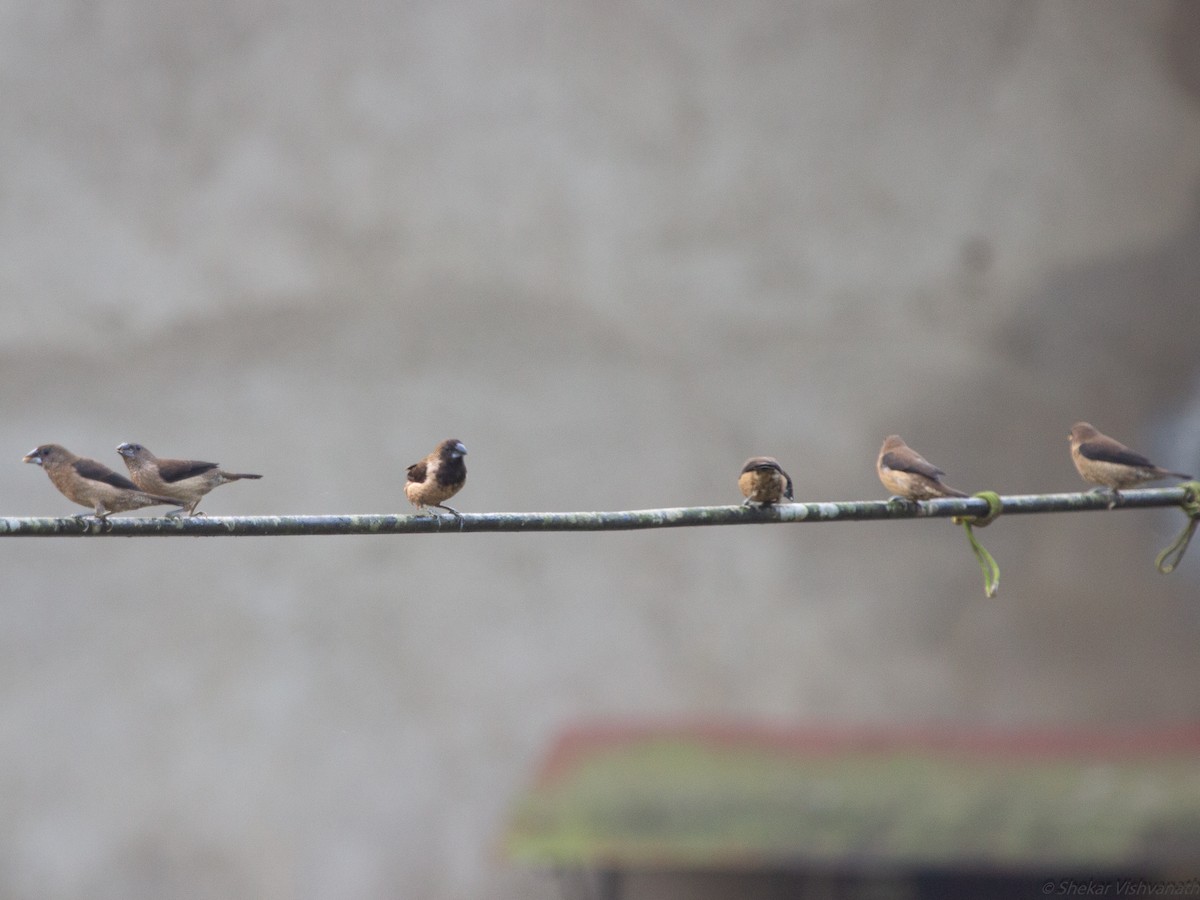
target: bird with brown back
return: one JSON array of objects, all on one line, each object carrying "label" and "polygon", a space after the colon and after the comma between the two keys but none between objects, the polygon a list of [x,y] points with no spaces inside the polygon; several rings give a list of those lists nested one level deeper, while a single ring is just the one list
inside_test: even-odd
[{"label": "bird with brown back", "polygon": [[890,435],[884,441],[877,459],[877,474],[884,486],[895,495],[914,501],[941,498],[965,498],[966,494],[947,485],[942,480],[945,472],[932,464],[910,447],[897,435]]},{"label": "bird with brown back", "polygon": [[218,486],[241,479],[261,479],[262,475],[246,473],[232,473],[221,470],[217,463],[183,459],[159,458],[142,445],[135,443],[122,443],[116,449],[123,459],[134,483],[143,490],[161,496],[168,496],[182,506],[168,515],[196,515],[196,508],[203,497]]},{"label": "bird with brown back", "polygon": [[[154,505],[173,505],[177,502],[174,498],[143,491],[133,482],[94,459],[78,456],[57,444],[43,444],[26,454],[22,461],[41,466],[57,489],[71,501],[92,509],[97,518],[106,519],[109,514],[128,511]],[[78,514],[77,519],[87,514]]]},{"label": "bird with brown back", "polygon": [[1192,476],[1162,468],[1118,441],[1100,432],[1087,422],[1077,422],[1072,427],[1068,436],[1072,461],[1083,480],[1111,490],[1115,502],[1120,490],[1135,487],[1144,483],[1170,477],[1191,480]]}]

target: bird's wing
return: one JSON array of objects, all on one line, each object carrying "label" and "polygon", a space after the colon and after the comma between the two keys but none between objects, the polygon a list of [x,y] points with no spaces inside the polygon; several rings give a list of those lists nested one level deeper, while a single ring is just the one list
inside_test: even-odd
[{"label": "bird's wing", "polygon": [[82,458],[74,461],[71,465],[77,474],[86,479],[105,483],[116,488],[135,490],[139,490],[135,484],[123,476],[94,460]]},{"label": "bird's wing", "polygon": [[167,483],[172,483],[184,480],[199,475],[217,468],[218,464],[210,462],[190,460],[168,459],[160,459],[157,464],[160,477]]},{"label": "bird's wing", "polygon": [[407,469],[407,481],[415,483],[422,483],[426,480],[427,472],[427,466],[425,461],[410,465]]},{"label": "bird's wing", "polygon": [[1145,457],[1115,441],[1092,440],[1079,443],[1079,453],[1088,459],[1099,462],[1105,462],[1142,468],[1143,467],[1154,468],[1153,464]]},{"label": "bird's wing", "polygon": [[940,479],[946,472],[930,463],[917,453],[901,454],[894,452],[884,454],[881,461],[884,466],[893,470],[921,475],[936,481]]}]

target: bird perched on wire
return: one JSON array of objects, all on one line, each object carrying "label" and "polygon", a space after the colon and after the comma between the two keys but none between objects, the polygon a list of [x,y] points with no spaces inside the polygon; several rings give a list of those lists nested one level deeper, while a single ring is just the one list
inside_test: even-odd
[{"label": "bird perched on wire", "polygon": [[[96,460],[79,456],[56,444],[43,444],[23,456],[23,462],[40,465],[60,492],[73,502],[92,508],[95,516],[105,520],[109,514],[160,504],[174,505],[177,501],[171,497],[144,491],[131,481]],[[77,519],[87,514],[78,514]]]},{"label": "bird perched on wire", "polygon": [[949,497],[954,498],[965,498],[966,494],[943,483],[944,471],[930,463],[908,445],[897,435],[890,435],[884,441],[877,459],[877,474],[884,486],[896,495],[912,501]]},{"label": "bird perched on wire", "polygon": [[1103,434],[1087,422],[1076,422],[1068,435],[1072,460],[1078,472],[1085,481],[1111,489],[1115,500],[1119,490],[1135,487],[1146,482],[1172,477],[1188,480],[1193,476],[1164,469],[1116,440]]},{"label": "bird perched on wire", "polygon": [[794,500],[792,480],[774,457],[759,456],[748,459],[742,468],[738,481],[738,485],[745,498],[742,505],[749,505],[755,503],[762,505],[772,505],[785,498],[789,501]]},{"label": "bird perched on wire", "polygon": [[192,460],[159,458],[142,445],[135,443],[122,443],[116,449],[125,462],[132,480],[141,489],[156,495],[169,497],[182,506],[168,515],[185,513],[189,516],[196,515],[196,508],[203,497],[218,486],[241,479],[262,479],[258,474],[224,472],[217,463]]},{"label": "bird perched on wire", "polygon": [[430,507],[446,510],[456,517],[461,518],[461,513],[449,506],[445,505],[445,501],[457,494],[465,484],[467,472],[463,457],[467,454],[467,450],[461,441],[452,438],[444,440],[424,459],[407,467],[407,480],[404,487],[406,498],[419,509]]}]

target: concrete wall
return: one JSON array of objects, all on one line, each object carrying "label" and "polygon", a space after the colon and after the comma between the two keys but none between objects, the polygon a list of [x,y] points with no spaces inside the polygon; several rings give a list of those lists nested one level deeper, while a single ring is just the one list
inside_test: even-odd
[{"label": "concrete wall", "polygon": [[[212,514],[402,511],[402,469],[450,434],[471,448],[462,510],[621,508],[737,501],[736,470],[753,453],[780,456],[804,500],[883,497],[872,466],[881,437],[898,430],[965,489],[1068,490],[1080,485],[1065,452],[1068,425],[1083,417],[1175,468],[1200,470],[1200,83],[1198,6],[1186,2],[566,3],[278,3],[250,0],[0,3],[0,444],[0,512],[10,516],[75,512],[20,454],[49,440],[117,465],[122,440],[267,476],[220,489],[202,507]],[[1167,579],[1151,563],[1182,520],[1168,512],[1003,519],[983,536],[1004,570],[1000,598],[987,602],[962,534],[944,522],[719,529],[647,534],[0,542],[0,895],[48,898],[553,897],[552,879],[508,868],[495,852],[505,813],[558,728],[598,717],[843,722],[1042,724],[1173,721],[1200,715],[1198,558]]]}]

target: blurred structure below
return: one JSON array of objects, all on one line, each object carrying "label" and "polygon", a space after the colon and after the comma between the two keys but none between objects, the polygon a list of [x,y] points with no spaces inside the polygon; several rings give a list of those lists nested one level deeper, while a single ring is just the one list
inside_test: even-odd
[{"label": "blurred structure below", "polygon": [[604,893],[616,897],[630,876],[651,873],[740,873],[751,879],[770,873],[792,887],[791,897],[860,897],[869,884],[872,896],[923,898],[950,896],[990,897],[1085,893],[1088,888],[1178,887],[1200,871],[1200,736],[1199,725],[1154,729],[1090,731],[1038,731],[782,729],[717,725],[674,728],[599,726],[569,730],[558,739],[532,788],[521,801],[506,836],[505,850],[515,862],[594,874]]}]

